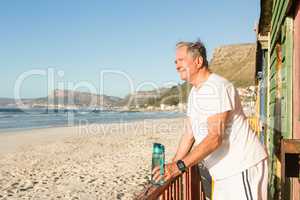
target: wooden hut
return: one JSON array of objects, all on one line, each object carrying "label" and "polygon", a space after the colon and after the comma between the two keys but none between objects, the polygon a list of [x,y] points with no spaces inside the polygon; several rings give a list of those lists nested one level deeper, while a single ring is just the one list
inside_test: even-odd
[{"label": "wooden hut", "polygon": [[261,0],[261,10],[259,22],[257,29],[257,44],[256,71],[259,89],[260,101],[259,111],[262,128],[262,141],[266,144],[269,155],[269,176],[268,193],[269,199],[287,199],[300,200],[299,172],[300,136],[300,36],[300,0]]}]

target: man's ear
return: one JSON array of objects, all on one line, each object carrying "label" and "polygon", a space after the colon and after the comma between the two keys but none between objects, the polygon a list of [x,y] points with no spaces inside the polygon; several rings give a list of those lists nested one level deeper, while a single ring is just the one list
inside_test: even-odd
[{"label": "man's ear", "polygon": [[202,68],[203,64],[203,57],[201,56],[199,56],[196,61],[197,61],[197,64],[198,68]]}]

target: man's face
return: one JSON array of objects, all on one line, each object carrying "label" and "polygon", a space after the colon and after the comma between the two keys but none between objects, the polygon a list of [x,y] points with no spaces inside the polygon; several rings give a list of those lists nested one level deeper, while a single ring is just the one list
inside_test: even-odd
[{"label": "man's face", "polygon": [[175,62],[176,66],[176,69],[180,76],[181,80],[189,81],[196,75],[198,71],[196,63],[195,63],[193,58],[188,54],[187,53],[187,47],[181,47],[177,49],[176,50],[176,58]]}]

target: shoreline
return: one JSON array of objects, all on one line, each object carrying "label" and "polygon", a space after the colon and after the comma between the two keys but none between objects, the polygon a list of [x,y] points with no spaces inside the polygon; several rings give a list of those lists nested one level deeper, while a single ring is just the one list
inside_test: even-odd
[{"label": "shoreline", "polygon": [[[89,120],[93,120],[93,118],[81,119],[73,119],[73,121],[65,123],[66,124],[53,124],[41,126],[35,126],[11,128],[0,128],[0,135],[4,133],[15,132],[19,132],[31,130],[42,129],[55,128],[70,127],[79,126],[83,124],[102,124],[121,123],[125,123],[132,122],[149,119],[165,119],[180,118],[185,116],[185,112],[175,112],[172,114],[177,113],[174,115],[170,114],[173,112],[138,112],[141,113],[145,113],[146,115],[150,113],[156,113],[161,114],[159,113],[169,114],[169,116],[164,116],[148,117],[150,116],[143,118],[131,118],[133,119],[120,117],[120,119],[116,118],[112,119],[111,121],[107,121],[89,122]],[[129,112],[125,112],[123,113],[127,113]]]},{"label": "shoreline", "polygon": [[147,119],[133,122],[104,124],[98,125],[102,129],[97,129],[94,125],[78,127],[63,127],[14,132],[15,133],[0,134],[0,198],[35,199],[128,199],[132,199],[136,193],[141,192],[150,179],[152,150],[152,146],[155,141],[164,144],[166,149],[166,162],[174,156],[178,143],[183,131],[184,118],[181,117],[168,119]]},{"label": "shoreline", "polygon": [[[5,129],[0,129],[0,136],[3,134],[14,133],[26,131],[45,129],[57,128],[61,128],[76,127],[81,126],[81,124],[77,124],[79,123],[72,125],[69,126],[67,125],[51,126],[39,127],[31,127],[17,128],[11,129],[13,128]],[[159,118],[149,118],[141,119],[125,120],[121,120],[118,122],[115,121],[111,122],[96,122],[88,123],[88,125],[99,124],[108,124],[125,123],[136,122],[146,120],[153,120],[168,119],[183,118],[184,116],[184,112],[182,116],[171,116],[168,118],[164,117],[166,116]]]}]

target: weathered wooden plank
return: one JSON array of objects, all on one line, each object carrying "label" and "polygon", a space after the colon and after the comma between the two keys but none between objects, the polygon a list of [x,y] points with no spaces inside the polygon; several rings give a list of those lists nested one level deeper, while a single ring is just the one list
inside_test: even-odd
[{"label": "weathered wooden plank", "polygon": [[274,116],[275,112],[275,103],[273,103],[269,105],[269,114],[268,112],[269,116],[270,122]]},{"label": "weathered wooden plank", "polygon": [[275,3],[275,5],[272,12],[271,24],[273,28],[277,28],[276,27],[278,24],[280,17],[280,15],[284,12],[282,8],[283,8],[284,4],[285,1],[283,0],[275,0],[274,5]]},{"label": "weathered wooden plank", "polygon": [[276,103],[276,90],[274,89],[272,90],[270,90],[269,95],[270,99],[269,100],[269,104],[271,105]]},{"label": "weathered wooden plank", "polygon": [[287,123],[284,122],[288,119],[287,118],[286,116],[281,116],[280,120],[281,118],[281,123],[280,130],[281,128],[280,132],[281,130],[281,136],[284,138],[288,138],[289,134],[287,130]]},{"label": "weathered wooden plank", "polygon": [[293,1],[289,0],[281,0],[279,3],[279,4],[275,10],[277,9],[279,13],[277,14],[279,15],[273,15],[272,20],[274,16],[275,18],[273,21],[273,25],[271,22],[271,30],[272,28],[271,35],[271,49],[274,50],[274,47],[277,39],[279,35],[279,32],[285,16],[288,11],[289,7],[290,9],[291,3]]},{"label": "weathered wooden plank", "polygon": [[276,8],[279,1],[278,0],[274,0],[273,2],[272,9],[272,13],[274,13],[275,6]]},{"label": "weathered wooden plank", "polygon": [[271,24],[275,24],[277,18],[278,18],[277,16],[280,5],[282,2],[282,0],[274,0],[273,3],[272,13]]},{"label": "weathered wooden plank", "polygon": [[275,72],[274,73],[274,74],[270,80],[270,86],[269,90],[271,93],[271,91],[276,89],[277,85],[276,81]]},{"label": "weathered wooden plank", "polygon": [[284,44],[286,39],[286,33],[285,35],[286,31],[287,27],[286,28],[286,23],[284,23],[281,28],[281,33],[282,31],[281,38],[281,44]]},{"label": "weathered wooden plank", "polygon": [[283,152],[285,153],[300,154],[300,140],[294,139],[286,139],[282,141]]},{"label": "weathered wooden plank", "polygon": [[276,41],[277,41],[280,34],[279,33],[281,26],[283,23],[284,18],[290,3],[289,1],[281,0],[280,0],[274,12],[272,17],[271,28],[271,48],[272,52],[273,52],[275,45]]},{"label": "weathered wooden plank", "polygon": [[[300,1],[298,0],[296,1],[295,2],[295,6],[294,31],[294,35],[293,42],[294,46],[293,59],[294,62],[292,71],[294,83],[299,83],[300,81]],[[293,138],[298,139],[300,139],[300,118],[299,120],[300,112],[300,100],[299,96],[300,92],[300,86],[299,84],[295,84],[293,85],[292,85],[294,96],[292,97],[293,99],[293,105],[292,109],[293,115]],[[292,198],[295,200],[300,200],[300,184],[299,180],[294,180],[293,183],[293,194]]]},{"label": "weathered wooden plank", "polygon": [[[275,75],[276,77],[276,64],[274,64],[271,68],[269,72],[270,74],[269,73],[269,78],[270,84],[271,84],[271,81],[276,79]],[[275,86],[274,85],[270,85],[270,87],[271,89],[271,86]]]},{"label": "weathered wooden plank", "polygon": [[[286,47],[287,49],[286,44],[286,42],[282,44],[282,50],[281,48],[282,58],[282,62],[283,64],[286,60],[286,55],[287,57],[286,52]],[[281,66],[284,67],[284,65]]]},{"label": "weathered wooden plank", "polygon": [[281,69],[280,77],[281,75],[281,80],[282,84],[287,84],[287,82],[288,74],[286,65],[284,65],[284,62]]},{"label": "weathered wooden plank", "polygon": [[[295,9],[294,30],[294,60],[293,75],[294,83],[297,83],[292,86],[293,88],[293,93],[295,94],[293,97],[293,137],[297,139],[300,139],[300,83],[300,33],[300,2],[299,0],[294,4],[296,4]],[[300,189],[300,185],[299,183],[299,187]]]},{"label": "weathered wooden plank", "polygon": [[292,109],[293,111],[292,104],[293,99],[292,92],[292,84],[293,80],[292,76],[293,58],[293,42],[294,44],[293,37],[293,19],[289,17],[288,16],[285,20],[285,27],[284,31],[286,39],[285,38],[284,49],[284,55],[285,59],[283,65],[284,67],[282,71],[282,79],[284,80],[282,89],[282,93],[285,95],[286,101],[286,108],[285,112],[286,118],[285,124],[286,130],[286,134],[284,134],[286,138],[292,138],[292,124],[293,126],[292,119]]},{"label": "weathered wooden plank", "polygon": [[277,39],[279,35],[278,34],[278,30],[282,23],[282,20],[285,14],[284,6],[286,1],[282,0],[277,0],[276,2],[275,0],[275,5],[272,16],[271,23],[271,53],[273,53],[275,44],[275,42]]},{"label": "weathered wooden plank", "polygon": [[270,70],[274,65],[275,67],[275,65],[277,61],[277,57],[276,52],[271,54],[270,65]]},{"label": "weathered wooden plank", "polygon": [[264,78],[265,86],[264,91],[265,95],[264,108],[264,116],[266,116],[265,131],[266,138],[265,141],[266,142],[268,138],[268,128],[267,130],[268,122],[267,124],[268,116],[268,105],[269,97],[268,93],[269,87],[268,89],[268,84],[269,72],[268,74],[269,68],[269,58],[268,60],[269,54],[269,50],[265,50],[267,51],[264,51],[264,69],[263,67]]}]

